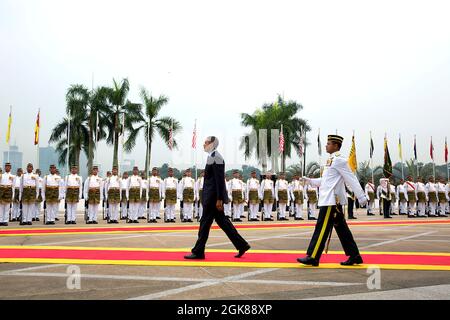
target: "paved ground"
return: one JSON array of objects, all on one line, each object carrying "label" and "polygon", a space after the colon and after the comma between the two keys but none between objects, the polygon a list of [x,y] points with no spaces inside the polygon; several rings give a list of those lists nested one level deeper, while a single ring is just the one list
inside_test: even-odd
[{"label": "paved ground", "polygon": [[[368,217],[359,211],[359,218],[351,228],[366,261],[376,261],[358,268],[340,268],[337,262],[343,259],[339,240],[333,235],[329,254],[323,256],[323,262],[319,268],[303,267],[295,262],[295,257],[302,256],[308,244],[313,228],[313,223],[292,221],[272,224],[259,222],[252,224],[253,228],[241,228],[249,223],[242,223],[240,231],[253,247],[252,253],[237,261],[233,257],[233,247],[221,230],[211,231],[208,259],[196,265],[185,265],[182,256],[196,240],[195,224],[147,224],[142,222],[138,225],[118,225],[123,229],[112,231],[103,221],[97,226],[78,224],[75,231],[58,234],[16,234],[12,231],[7,235],[3,233],[8,230],[20,230],[35,231],[44,228],[42,224],[22,227],[12,224],[8,227],[0,229],[0,299],[360,299],[450,299],[450,218],[409,219],[397,216],[385,222],[380,216]],[[78,278],[70,275],[77,270],[81,272],[80,287],[76,288]],[[60,224],[50,228],[67,231],[68,226]],[[381,265],[381,270],[370,269],[375,265]],[[151,229],[163,226],[167,229]],[[189,225],[185,230],[178,229]]]}]

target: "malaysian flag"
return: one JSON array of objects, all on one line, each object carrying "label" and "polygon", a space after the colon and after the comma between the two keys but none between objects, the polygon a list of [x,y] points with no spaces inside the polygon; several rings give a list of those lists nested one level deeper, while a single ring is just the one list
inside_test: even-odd
[{"label": "malaysian flag", "polygon": [[196,125],[196,120],[195,122],[193,133],[192,142],[192,148],[195,149],[196,149],[197,132]]},{"label": "malaysian flag", "polygon": [[281,130],[279,138],[279,151],[280,153],[284,153],[285,147],[284,149],[285,145],[284,146],[285,142],[283,131],[283,126],[281,126]]},{"label": "malaysian flag", "polygon": [[172,150],[173,148],[173,122],[172,120],[171,126],[169,130],[169,149]]}]

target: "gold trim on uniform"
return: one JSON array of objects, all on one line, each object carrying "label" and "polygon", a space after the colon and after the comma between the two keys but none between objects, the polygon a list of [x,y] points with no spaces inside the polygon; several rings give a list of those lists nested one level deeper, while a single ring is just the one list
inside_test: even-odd
[{"label": "gold trim on uniform", "polygon": [[36,203],[36,187],[32,186],[25,186],[27,187],[23,187],[22,196],[22,202],[27,204]]},{"label": "gold trim on uniform", "polygon": [[295,199],[295,203],[300,205],[303,204],[303,198],[304,200],[303,193],[303,192],[296,190],[293,192]]},{"label": "gold trim on uniform", "polygon": [[120,188],[109,188],[108,193],[108,203],[112,204],[116,204],[120,203]]},{"label": "gold trim on uniform", "polygon": [[264,190],[263,200],[265,204],[273,203],[273,197],[272,190]]},{"label": "gold trim on uniform", "polygon": [[4,185],[0,186],[0,203],[6,204],[10,204],[13,200],[13,190],[12,186],[2,186]]},{"label": "gold trim on uniform", "polygon": [[160,192],[159,188],[155,187],[151,187],[149,190],[149,201],[152,203],[159,203],[161,201],[160,196]]},{"label": "gold trim on uniform", "polygon": [[129,189],[129,202],[132,203],[140,202],[141,201],[140,192],[140,188],[138,187],[133,187]]},{"label": "gold trim on uniform", "polygon": [[244,202],[241,190],[232,190],[232,195],[233,203],[238,204],[242,204]]},{"label": "gold trim on uniform", "polygon": [[317,201],[317,194],[315,190],[307,190],[307,194],[308,200],[310,203],[316,203]]},{"label": "gold trim on uniform", "polygon": [[100,202],[100,188],[89,188],[88,193],[88,204],[92,205],[99,204]]},{"label": "gold trim on uniform", "polygon": [[192,188],[185,188],[183,191],[183,202],[186,203],[193,203],[194,201],[194,189]]},{"label": "gold trim on uniform", "polygon": [[283,204],[288,202],[288,191],[286,190],[278,190],[278,195],[279,203],[282,203]]},{"label": "gold trim on uniform", "polygon": [[254,189],[250,189],[252,190],[249,190],[249,202],[254,205],[259,203],[259,197],[258,190]]},{"label": "gold trim on uniform", "polygon": [[80,202],[79,201],[79,196],[80,188],[78,187],[68,187],[66,191],[66,202],[71,204]]},{"label": "gold trim on uniform", "polygon": [[165,194],[166,204],[171,205],[173,205],[177,203],[177,193],[176,189],[172,189],[174,188],[170,189],[166,189],[165,191]]},{"label": "gold trim on uniform", "polygon": [[59,187],[55,186],[46,186],[45,192],[45,196],[46,202],[50,204],[59,202]]}]

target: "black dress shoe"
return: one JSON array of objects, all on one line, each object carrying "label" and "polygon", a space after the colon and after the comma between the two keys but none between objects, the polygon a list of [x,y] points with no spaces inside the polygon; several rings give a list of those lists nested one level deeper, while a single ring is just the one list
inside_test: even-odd
[{"label": "black dress shoe", "polygon": [[387,219],[385,218],[389,219],[393,217],[390,216],[387,216],[383,218]]},{"label": "black dress shoe", "polygon": [[296,260],[300,263],[305,264],[303,265],[319,266],[319,261],[309,256],[307,256],[303,258],[299,258]]},{"label": "black dress shoe", "polygon": [[20,222],[19,226],[20,225],[27,225],[27,223],[25,222]]},{"label": "black dress shoe", "polygon": [[358,219],[355,217],[350,217],[347,219]]},{"label": "black dress shoe", "polygon": [[240,249],[237,255],[235,255],[235,258],[240,258],[251,248],[250,245],[247,244],[244,248]]},{"label": "black dress shoe", "polygon": [[[60,219],[56,217],[55,216],[55,221],[59,221]],[[37,221],[39,221],[38,219]]]},{"label": "black dress shoe", "polygon": [[98,224],[98,222],[96,221],[91,222],[94,224]]},{"label": "black dress shoe", "polygon": [[300,217],[301,218],[297,218],[297,217],[293,219],[298,220],[304,220],[304,219]]},{"label": "black dress shoe", "polygon": [[358,255],[354,257],[348,257],[350,258],[346,261],[341,263],[342,266],[350,266],[358,264],[362,264],[363,262],[362,256]]},{"label": "black dress shoe", "polygon": [[205,256],[203,255],[197,255],[193,253],[192,254],[184,256],[184,259],[193,260],[204,260],[205,258]]},{"label": "black dress shoe", "polygon": [[309,217],[308,220],[318,220],[314,217]]},{"label": "black dress shoe", "polygon": [[27,222],[27,225],[32,225],[32,222]]},{"label": "black dress shoe", "polygon": [[156,219],[161,219],[161,217],[156,217]]}]

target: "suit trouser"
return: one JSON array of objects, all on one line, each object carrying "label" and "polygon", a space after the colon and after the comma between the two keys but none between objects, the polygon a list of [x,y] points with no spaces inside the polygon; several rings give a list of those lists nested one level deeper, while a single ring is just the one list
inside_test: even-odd
[{"label": "suit trouser", "polygon": [[407,205],[407,207],[408,215],[413,216],[415,215],[416,207],[416,202],[409,202],[408,200]]},{"label": "suit trouser", "polygon": [[391,201],[383,198],[381,199],[383,210],[384,218],[389,217],[390,215],[391,205]]},{"label": "suit trouser", "polygon": [[46,221],[50,222],[54,222],[57,214],[59,203],[46,203]]},{"label": "suit trouser", "polygon": [[296,202],[295,207],[295,217],[298,218],[302,218],[303,212],[303,204],[297,204]]},{"label": "suit trouser", "polygon": [[123,218],[129,217],[128,216],[128,214],[127,201],[122,201],[121,204],[121,210],[122,214],[121,214]]},{"label": "suit trouser", "polygon": [[138,214],[138,218],[145,217],[145,213],[147,208],[147,203],[146,201],[144,202],[140,202],[139,205]]},{"label": "suit trouser", "polygon": [[214,220],[215,220],[219,227],[223,230],[238,251],[239,250],[245,248],[248,244],[239,234],[233,225],[230,220],[225,217],[224,212],[219,211],[216,207],[215,204],[216,203],[205,206],[203,215],[200,221],[200,225],[198,235],[198,239],[193,249],[192,248],[192,253],[200,256],[204,255],[206,243],[208,239],[211,226]]},{"label": "suit trouser", "polygon": [[356,202],[352,199],[354,198],[347,198],[348,202],[347,208],[348,212],[348,217],[350,218],[354,217],[354,202]]},{"label": "suit trouser", "polygon": [[352,234],[346,222],[344,214],[342,210],[342,206],[338,205],[339,206],[326,206],[320,207],[318,219],[310,244],[308,248],[307,255],[319,261],[331,231],[332,231],[333,225],[343,247],[346,256],[354,257],[360,254]]},{"label": "suit trouser", "polygon": [[36,201],[35,206],[32,218],[39,218],[40,213],[42,205],[41,206],[41,202],[37,202]]},{"label": "suit trouser", "polygon": [[67,203],[67,221],[76,221],[76,211],[78,203]]},{"label": "suit trouser", "polygon": [[8,203],[1,203],[0,206],[0,223],[8,223],[9,221],[9,216],[10,204]]}]

